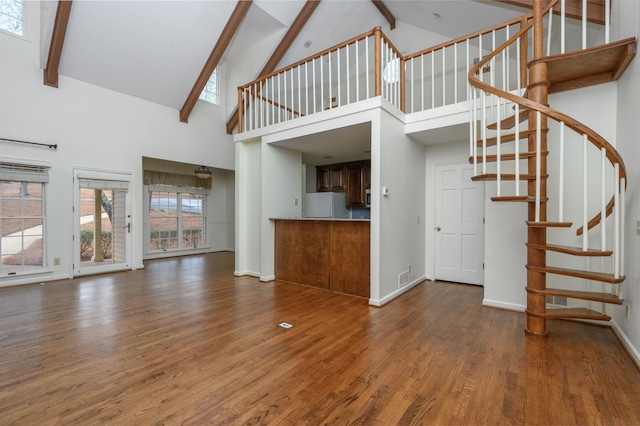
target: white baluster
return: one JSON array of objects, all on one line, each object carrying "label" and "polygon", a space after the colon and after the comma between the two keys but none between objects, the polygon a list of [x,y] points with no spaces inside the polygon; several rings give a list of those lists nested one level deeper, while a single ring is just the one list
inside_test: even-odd
[{"label": "white baluster", "polygon": [[324,102],[324,70],[323,72],[324,67],[323,62],[324,64],[323,57],[319,58],[320,68],[320,98],[321,102],[320,105],[320,109],[321,111],[325,109]]},{"label": "white baluster", "polygon": [[501,196],[501,122],[500,124],[501,118],[500,108],[498,105],[497,112],[497,118],[496,123],[497,127],[496,154],[497,183],[497,196]]},{"label": "white baluster", "polygon": [[536,170],[535,193],[535,222],[540,222],[540,209],[541,195],[540,191],[541,165],[541,114],[539,110],[536,113]]},{"label": "white baluster", "polygon": [[[316,82],[317,84],[316,74],[315,57],[312,62],[312,76],[313,96],[313,107],[314,115],[317,111],[317,107],[316,88]],[[321,64],[321,59],[320,62]]]},{"label": "white baluster", "polygon": [[331,109],[333,105],[332,102],[333,95],[332,88],[332,61],[331,56],[332,58],[331,51],[328,55],[328,81],[329,99],[328,103],[329,103],[328,107],[324,107],[327,109]]},{"label": "white baluster", "polygon": [[620,176],[619,163],[614,163],[614,179],[615,183],[614,198],[614,278],[620,278],[620,252],[621,250],[620,243]]},{"label": "white baluster", "polygon": [[588,213],[587,209],[588,205],[588,170],[587,159],[588,155],[587,151],[588,143],[587,135],[585,133],[583,136],[583,251],[588,251]]},{"label": "white baluster", "polygon": [[360,99],[359,82],[359,57],[360,59],[359,52],[359,42],[358,39],[355,43],[355,54],[356,76],[356,101],[357,103]]},{"label": "white baluster", "polygon": [[551,43],[552,25],[553,21],[553,7],[551,7],[549,11],[548,20],[548,24],[547,45],[547,56],[549,56],[550,55]]},{"label": "white baluster", "polygon": [[[470,69],[470,41],[468,38],[466,41],[466,64],[465,77],[467,76]],[[471,99],[470,94],[471,96],[470,88],[470,84],[468,78],[465,78],[466,83],[467,87],[467,96],[468,96],[467,100]]]},{"label": "white baluster", "polygon": [[606,248],[606,150],[603,146],[601,149],[601,211],[600,219],[601,239],[601,249],[603,252]]},{"label": "white baluster", "polygon": [[446,72],[445,68],[446,60],[446,49],[444,46],[442,49],[442,101],[442,105],[445,106],[446,104],[446,77],[445,79]]},{"label": "white baluster", "polygon": [[519,121],[520,113],[520,106],[517,102],[515,105],[515,147],[514,145],[515,151],[515,195],[518,196],[520,195],[520,134],[520,119]]},{"label": "white baluster", "polygon": [[564,158],[565,150],[564,146],[565,142],[565,122],[560,122],[560,159],[559,163],[560,167],[559,172],[559,222],[563,222],[563,216],[564,194],[564,167],[565,163]]},{"label": "white baluster", "polygon": [[429,54],[431,54],[431,108],[435,108],[435,72],[434,67],[435,51],[433,51]]},{"label": "white baluster", "polygon": [[610,41],[610,0],[605,0],[605,44],[608,44]]},{"label": "white baluster", "polygon": [[341,70],[340,49],[338,48],[336,53],[337,59],[337,73],[336,71],[337,77],[337,106],[341,106]]},{"label": "white baluster", "polygon": [[473,127],[472,125],[473,135],[472,139],[473,143],[473,164],[474,168],[473,172],[474,176],[477,175],[477,90],[475,87],[471,87],[473,99]]},{"label": "white baluster", "polygon": [[305,62],[305,114],[309,115],[309,94],[308,73],[308,62],[309,61]]},{"label": "white baluster", "polygon": [[458,97],[458,92],[457,88],[458,84],[457,57],[457,47],[458,43],[454,43],[454,66],[453,70],[454,78],[454,102],[452,103],[457,103]]},{"label": "white baluster", "polygon": [[520,95],[521,83],[521,67],[520,54],[521,48],[520,43],[520,39],[519,37],[516,41],[516,54],[517,58],[516,60],[517,76],[516,75],[517,82],[517,91],[518,95]]},{"label": "white baluster", "polygon": [[566,0],[561,0],[561,54],[564,54],[565,52],[566,24]]},{"label": "white baluster", "polygon": [[586,49],[587,47],[587,0],[582,0],[582,49]]},{"label": "white baluster", "polygon": [[298,117],[300,117],[302,112],[302,106],[301,95],[302,91],[301,82],[301,75],[300,66],[299,64],[297,68],[298,74],[297,82],[298,96],[298,110],[297,108],[298,113]]},{"label": "white baluster", "polygon": [[346,94],[347,99],[346,104],[350,104],[350,72],[349,51],[349,45],[345,46],[346,52],[346,88],[347,96]]},{"label": "white baluster", "polygon": [[414,62],[415,58],[412,58],[411,61],[411,68],[410,66],[411,72],[411,82],[410,86],[411,98],[411,111],[413,114],[414,110]]},{"label": "white baluster", "polygon": [[424,75],[424,58],[425,54],[421,55],[421,77],[420,81],[421,95],[421,111],[425,111],[424,102],[424,97],[425,85],[424,80],[425,82]]},{"label": "white baluster", "polygon": [[626,179],[622,178],[620,181],[620,247],[619,251],[620,253],[619,257],[620,261],[620,275],[625,276],[625,244],[626,212]]},{"label": "white baluster", "polygon": [[[366,71],[365,75],[366,91],[366,99],[369,99],[370,97],[369,77],[371,70],[370,72],[369,59],[369,38],[368,36],[365,40],[365,47]],[[375,72],[374,70],[374,74],[375,76]]]},{"label": "white baluster", "polygon": [[482,168],[482,173],[486,175],[486,163],[487,141],[487,134],[486,136],[487,128],[487,124],[486,101],[486,93],[483,91],[481,91],[482,99],[482,121],[481,125],[482,133],[482,151],[483,155]]}]

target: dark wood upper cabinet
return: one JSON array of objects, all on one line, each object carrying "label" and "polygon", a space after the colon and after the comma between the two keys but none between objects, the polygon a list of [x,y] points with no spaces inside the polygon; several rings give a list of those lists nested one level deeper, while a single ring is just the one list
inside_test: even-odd
[{"label": "dark wood upper cabinet", "polygon": [[366,200],[365,196],[366,190],[370,188],[371,173],[370,166],[370,160],[358,161],[320,166],[316,166],[316,192],[346,192],[346,207],[365,207]]}]

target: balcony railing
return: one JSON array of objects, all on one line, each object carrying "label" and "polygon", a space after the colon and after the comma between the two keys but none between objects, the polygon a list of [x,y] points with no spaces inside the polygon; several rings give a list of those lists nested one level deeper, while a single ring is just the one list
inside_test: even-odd
[{"label": "balcony railing", "polygon": [[[495,50],[528,24],[533,17],[531,13],[495,26],[404,57],[379,27],[240,87],[238,94],[238,132],[255,130],[380,96],[404,113],[413,113],[472,100],[467,74],[471,67]],[[547,55],[586,48],[609,40],[608,12],[605,21],[604,41],[593,35],[593,26],[588,33],[587,0],[582,0],[582,20],[567,21],[565,9],[565,0],[561,0],[556,15],[550,13],[545,20],[545,32]],[[527,42],[531,34],[521,36],[522,42],[515,43],[490,61],[479,73],[481,78],[493,79],[489,83],[511,92],[518,91],[527,80],[527,63],[533,57],[532,47]],[[609,11],[609,0],[605,0],[605,10]],[[595,34],[601,34],[595,27]]]}]

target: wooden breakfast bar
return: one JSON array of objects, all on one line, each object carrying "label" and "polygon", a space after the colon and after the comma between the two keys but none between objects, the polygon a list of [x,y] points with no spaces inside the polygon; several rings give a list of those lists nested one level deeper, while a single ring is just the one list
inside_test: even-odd
[{"label": "wooden breakfast bar", "polygon": [[332,219],[273,219],[275,223],[275,277],[279,280],[311,286],[348,294],[369,298],[370,294],[370,222],[366,220]]}]

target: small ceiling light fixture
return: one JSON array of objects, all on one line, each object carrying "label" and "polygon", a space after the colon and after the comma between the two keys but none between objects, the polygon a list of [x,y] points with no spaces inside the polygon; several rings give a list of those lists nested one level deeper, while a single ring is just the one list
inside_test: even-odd
[{"label": "small ceiling light fixture", "polygon": [[212,174],[212,172],[208,167],[204,166],[199,166],[195,171],[196,176],[199,178],[206,179],[211,178]]},{"label": "small ceiling light fixture", "polygon": [[306,48],[309,48],[311,46],[312,42],[311,40],[307,40],[304,44],[305,49]]},{"label": "small ceiling light fixture", "polygon": [[436,21],[439,21],[441,17],[441,15],[437,13],[436,14],[434,11],[433,16]]}]

